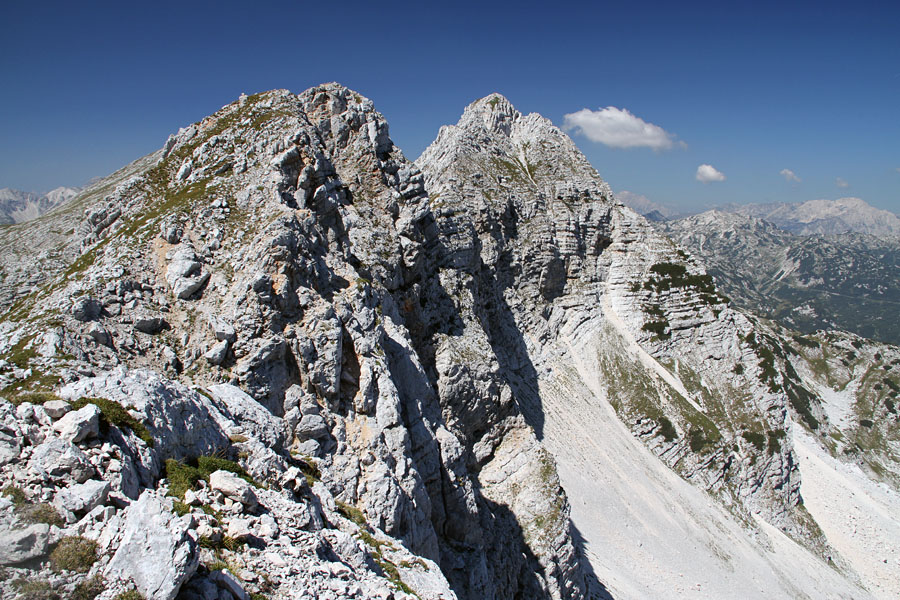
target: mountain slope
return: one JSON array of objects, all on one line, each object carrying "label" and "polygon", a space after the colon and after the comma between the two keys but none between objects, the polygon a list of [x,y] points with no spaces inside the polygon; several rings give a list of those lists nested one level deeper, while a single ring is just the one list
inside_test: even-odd
[{"label": "mountain slope", "polygon": [[[448,599],[717,597],[738,588],[744,597],[868,598],[853,569],[872,565],[841,558],[800,503],[801,475],[793,442],[798,427],[808,428],[822,447],[839,431],[816,389],[816,356],[792,349],[790,334],[729,307],[701,265],[620,203],[568,137],[539,115],[523,115],[496,93],[468,106],[457,125],[445,127],[415,164],[404,159],[371,101],[334,83],[296,95],[280,90],[244,97],[171,137],[162,150],[135,162],[38,221],[0,230],[0,247],[15,251],[1,264],[6,310],[0,324],[0,458],[6,499],[0,529],[41,540],[25,558],[0,549],[13,574],[0,583],[10,594],[15,577],[49,577],[68,590],[95,574],[104,576],[110,596],[134,585],[149,599],[171,600],[178,594],[241,599],[248,592],[275,598],[336,597]],[[94,540],[98,559],[85,574],[51,575],[47,555],[63,536]],[[53,503],[62,527],[49,531],[27,522],[30,506]],[[874,441],[859,457],[865,465],[888,459]],[[892,440],[892,423],[869,428]],[[860,401],[884,400],[864,386]]]},{"label": "mountain slope", "polygon": [[[498,356],[525,415],[556,458],[573,507],[573,523],[590,550],[592,568],[622,597],[648,597],[676,587],[609,557],[631,554],[631,536],[608,548],[610,528],[597,511],[598,498],[611,508],[624,500],[608,488],[619,458],[627,470],[648,460],[633,442],[623,452],[604,445],[622,434],[605,429],[610,405],[638,440],[695,486],[714,493],[748,524],[758,512],[808,546],[821,548],[822,539],[798,504],[799,479],[789,433],[794,426],[786,415],[800,386],[782,374],[788,363],[771,352],[778,336],[727,307],[699,266],[633,213],[611,201],[608,189],[567,137],[538,115],[521,115],[498,94],[470,104],[457,125],[446,128],[416,162],[424,171],[438,226],[452,245],[454,264],[502,289],[502,295],[484,300],[485,308],[501,307],[485,320],[496,328],[491,343]],[[850,598],[865,595],[852,584],[805,580],[800,589],[790,582],[817,560],[775,533],[772,542],[793,550],[769,585],[749,588],[733,579],[732,569],[701,536],[690,557],[693,565],[712,585],[709,598],[736,584],[745,598],[759,591],[760,597],[837,594]],[[681,553],[647,528],[646,516],[617,514],[613,530],[624,522],[655,541],[648,550],[649,561],[668,573],[683,568]],[[660,476],[655,465],[641,497],[669,496],[672,482]],[[715,522],[735,533],[743,528],[708,503],[684,500],[692,510],[713,511]],[[774,568],[751,543],[743,560],[759,562],[761,572]],[[676,522],[678,508],[651,506]],[[633,490],[633,481],[619,482],[617,491]],[[762,524],[755,535],[774,529]],[[523,341],[510,332],[528,332]]]},{"label": "mountain slope", "polygon": [[900,342],[900,326],[892,316],[900,305],[900,240],[893,238],[881,238],[860,234],[846,234],[838,236],[799,236],[787,232],[766,221],[717,211],[707,212],[660,225],[663,230],[686,249],[703,260],[725,292],[736,304],[804,332],[836,328],[893,344]]}]

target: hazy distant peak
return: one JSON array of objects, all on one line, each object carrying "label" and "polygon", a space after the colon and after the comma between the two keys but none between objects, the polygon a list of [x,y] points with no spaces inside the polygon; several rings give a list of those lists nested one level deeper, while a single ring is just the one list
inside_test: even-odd
[{"label": "hazy distant peak", "polygon": [[80,190],[77,188],[59,187],[42,196],[32,192],[27,192],[6,188],[0,189],[0,224],[8,224],[21,223],[34,219],[51,210],[67,202],[77,195]]},{"label": "hazy distant peak", "polygon": [[797,203],[752,204],[740,206],[731,206],[721,209],[731,212],[764,219],[788,231],[803,235],[821,234],[828,235],[855,232],[884,237],[900,236],[900,218],[892,212],[873,207],[860,198],[848,197],[834,200],[820,199]]}]

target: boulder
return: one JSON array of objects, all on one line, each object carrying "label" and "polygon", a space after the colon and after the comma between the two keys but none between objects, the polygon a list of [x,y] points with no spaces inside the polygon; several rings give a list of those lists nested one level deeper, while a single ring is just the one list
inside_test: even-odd
[{"label": "boulder", "polygon": [[0,564],[9,565],[21,563],[44,555],[48,552],[50,526],[46,524],[36,524],[23,529],[17,529],[5,531],[0,531]]},{"label": "boulder", "polygon": [[172,286],[173,294],[180,299],[187,299],[194,295],[206,283],[210,276],[209,272],[202,272],[197,277],[187,278],[179,278]]},{"label": "boulder", "polygon": [[217,343],[208,351],[204,354],[204,358],[212,365],[219,365],[223,363],[227,355],[229,347],[229,343],[226,339]]},{"label": "boulder", "polygon": [[227,528],[227,535],[232,538],[239,541],[246,541],[253,536],[250,523],[248,519],[236,518],[232,518],[229,522]]},{"label": "boulder", "polygon": [[283,447],[290,433],[283,420],[275,416],[265,407],[239,388],[230,384],[216,384],[208,387],[209,392],[220,409],[229,420],[240,425],[242,432],[253,438],[260,440],[265,446],[277,450]]},{"label": "boulder", "polygon": [[68,412],[53,425],[53,429],[58,432],[61,438],[73,443],[77,443],[89,438],[99,436],[99,424],[101,412],[99,408],[93,404],[88,404],[76,411]]},{"label": "boulder", "polygon": [[216,317],[211,317],[209,321],[217,340],[222,341],[234,342],[236,339],[236,333],[234,327],[222,318]]},{"label": "boulder", "polygon": [[0,466],[10,463],[18,457],[21,452],[21,447],[18,436],[14,430],[4,425],[0,424]]},{"label": "boulder", "polygon": [[76,320],[84,322],[94,320],[100,316],[102,309],[100,302],[93,298],[85,297],[76,300],[73,304],[71,310],[71,314]]},{"label": "boulder", "polygon": [[173,600],[184,582],[196,572],[199,562],[199,555],[196,544],[189,534],[190,517],[176,517],[173,511],[171,500],[157,495],[149,490],[145,490],[137,501],[127,508],[120,545],[105,569],[105,577],[109,580],[126,582],[131,581],[146,600]]},{"label": "boulder", "polygon": [[44,403],[43,406],[45,413],[51,418],[55,420],[60,418],[71,411],[71,406],[69,403],[62,400],[51,400]]},{"label": "boulder", "polygon": [[160,461],[170,458],[180,459],[208,455],[230,443],[222,425],[229,422],[210,399],[178,383],[147,370],[119,368],[95,377],[82,379],[64,386],[58,393],[63,398],[94,397],[104,397],[136,410],[138,418],[147,428],[154,441],[154,452],[159,460],[151,460],[148,456],[134,454],[135,466],[140,467],[140,463],[155,476],[158,472]]},{"label": "boulder", "polygon": [[94,322],[88,328],[87,334],[97,343],[104,346],[109,346],[111,342],[111,338],[109,333],[101,324]]},{"label": "boulder", "polygon": [[78,514],[88,512],[105,503],[111,487],[109,482],[100,480],[89,480],[83,483],[70,486],[60,491],[54,499],[54,505],[63,510]]},{"label": "boulder", "polygon": [[227,497],[240,502],[251,509],[259,503],[253,490],[253,486],[246,481],[235,474],[228,471],[220,470],[210,474],[209,482],[212,489],[219,491]]},{"label": "boulder", "polygon": [[29,468],[47,478],[58,478],[69,474],[79,482],[83,482],[89,479],[94,473],[94,469],[85,453],[68,441],[57,438],[51,438],[36,447],[28,463]]},{"label": "boulder", "polygon": [[169,327],[168,322],[163,318],[158,316],[144,315],[140,315],[135,318],[134,323],[134,328],[138,331],[149,334],[155,334],[160,332]]},{"label": "boulder", "polygon": [[320,415],[309,414],[302,417],[295,430],[295,434],[299,437],[304,438],[319,439],[327,435],[329,431],[327,423]]}]

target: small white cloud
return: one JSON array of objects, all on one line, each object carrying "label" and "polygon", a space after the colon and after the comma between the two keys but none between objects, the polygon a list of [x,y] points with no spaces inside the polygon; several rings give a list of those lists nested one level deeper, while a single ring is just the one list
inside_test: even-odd
[{"label": "small white cloud", "polygon": [[[590,140],[614,148],[624,148],[647,147],[658,151],[670,149],[676,144],[675,136],[657,125],[647,122],[624,109],[610,106],[596,111],[585,109],[564,116],[564,129],[582,134]],[[687,147],[683,142],[676,142],[682,147]]]},{"label": "small white cloud", "polygon": [[696,176],[696,180],[705,183],[725,181],[726,177],[724,174],[709,164],[701,164],[697,169]]},{"label": "small white cloud", "polygon": [[786,181],[793,182],[800,182],[801,180],[792,170],[788,169],[783,169],[779,172],[785,179]]},{"label": "small white cloud", "polygon": [[835,181],[837,187],[844,189],[849,187],[849,183],[841,177],[837,177]]}]

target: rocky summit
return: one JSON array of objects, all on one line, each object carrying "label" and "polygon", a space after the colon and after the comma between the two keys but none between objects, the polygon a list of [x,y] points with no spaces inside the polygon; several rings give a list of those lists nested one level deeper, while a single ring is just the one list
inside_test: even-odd
[{"label": "rocky summit", "polygon": [[[895,597],[900,556],[896,501],[900,349],[840,333],[801,336],[731,306],[701,263],[620,203],[569,138],[539,114],[523,115],[498,93],[473,102],[414,163],[406,160],[371,101],[336,83],[294,94],[279,90],[243,97],[170,137],[163,148],[89,187],[64,206],[34,221],[0,229],[0,337],[1,591],[12,598],[32,590],[108,600],[132,591],[149,600],[290,599],[835,598]],[[855,486],[877,527],[860,539],[846,536],[851,508],[827,504],[839,475]]]}]

